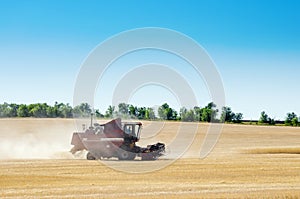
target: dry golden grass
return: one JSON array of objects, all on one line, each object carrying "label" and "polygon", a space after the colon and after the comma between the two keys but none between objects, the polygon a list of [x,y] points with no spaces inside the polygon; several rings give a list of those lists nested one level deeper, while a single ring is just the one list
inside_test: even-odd
[{"label": "dry golden grass", "polygon": [[300,148],[259,148],[257,149],[252,149],[248,151],[249,153],[258,154],[300,154]]},{"label": "dry golden grass", "polygon": [[[198,152],[208,126],[207,124],[201,124],[193,143],[183,158],[160,170],[147,173],[136,174],[121,172],[108,167],[101,162],[81,159],[72,159],[66,151],[58,151],[69,147],[70,137],[74,127],[72,120],[57,120],[53,119],[37,120],[31,119],[15,120],[0,120],[1,153],[0,168],[0,198],[300,198],[300,157],[299,153],[300,139],[300,128],[248,126],[238,125],[225,125],[219,141],[210,155],[204,159],[198,159]],[[181,123],[172,122],[164,124],[156,138],[167,143],[174,138],[174,133]],[[156,162],[132,161],[124,162],[105,160],[116,167],[147,167]],[[145,133],[152,131],[146,127],[152,124],[146,122]],[[161,159],[157,162],[163,162],[168,160]],[[19,159],[24,155],[28,159]],[[11,159],[6,156],[9,152]],[[47,146],[49,151],[42,147]],[[47,159],[40,159],[41,156]]]}]

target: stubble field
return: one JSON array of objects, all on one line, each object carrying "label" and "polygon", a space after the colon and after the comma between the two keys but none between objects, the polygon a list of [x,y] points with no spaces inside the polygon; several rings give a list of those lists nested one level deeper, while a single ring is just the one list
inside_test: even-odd
[{"label": "stubble field", "polygon": [[[168,149],[168,154],[157,161],[124,161],[120,162],[115,160],[93,161],[86,161],[81,154],[74,158],[68,151],[71,147],[70,143],[72,132],[76,129],[73,119],[0,119],[0,198],[300,198],[300,128],[235,125],[224,125],[220,139],[211,153],[204,159],[198,159],[201,145],[209,124],[199,124],[196,135],[193,142],[181,159],[175,161],[171,160],[174,148]],[[194,123],[169,122],[165,123],[153,122],[144,122],[143,140],[139,144],[143,146],[159,141],[171,144],[179,127],[183,125],[188,138],[192,136],[188,129],[194,129]],[[165,163],[169,165],[161,169],[149,172],[136,173],[124,172],[124,170],[132,170],[140,168],[152,168],[156,165]],[[155,131],[155,137],[146,137]]]}]

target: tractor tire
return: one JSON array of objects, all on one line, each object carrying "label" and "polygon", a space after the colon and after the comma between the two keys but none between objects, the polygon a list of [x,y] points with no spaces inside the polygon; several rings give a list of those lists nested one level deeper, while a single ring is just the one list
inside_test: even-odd
[{"label": "tractor tire", "polygon": [[136,154],[125,150],[124,149],[120,149],[118,152],[118,159],[121,160],[134,160],[136,156]]},{"label": "tractor tire", "polygon": [[88,152],[87,155],[87,160],[96,160],[96,158],[90,153],[92,152]]}]

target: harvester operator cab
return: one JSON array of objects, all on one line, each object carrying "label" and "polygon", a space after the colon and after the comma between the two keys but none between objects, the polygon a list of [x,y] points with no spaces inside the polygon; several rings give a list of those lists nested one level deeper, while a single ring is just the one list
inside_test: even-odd
[{"label": "harvester operator cab", "polygon": [[137,142],[138,141],[140,137],[140,133],[142,124],[140,123],[124,123],[123,127],[124,135],[125,140],[131,143],[133,142]]}]

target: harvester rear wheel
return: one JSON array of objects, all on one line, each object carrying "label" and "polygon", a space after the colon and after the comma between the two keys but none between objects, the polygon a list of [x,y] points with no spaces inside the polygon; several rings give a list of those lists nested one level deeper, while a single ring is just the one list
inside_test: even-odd
[{"label": "harvester rear wheel", "polygon": [[88,152],[87,155],[87,160],[96,160],[96,158],[90,153],[92,152]]}]

